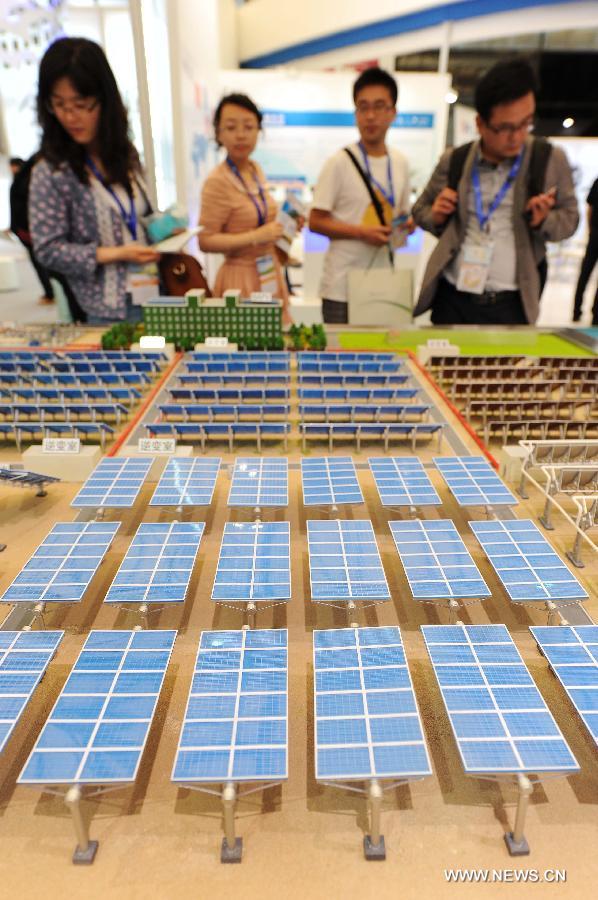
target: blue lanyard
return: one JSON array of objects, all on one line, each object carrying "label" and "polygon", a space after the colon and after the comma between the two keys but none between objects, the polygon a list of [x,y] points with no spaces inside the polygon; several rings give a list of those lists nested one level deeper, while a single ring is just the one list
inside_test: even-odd
[{"label": "blue lanyard", "polygon": [[501,204],[518,173],[521,165],[523,154],[523,149],[513,162],[510,170],[504,182],[491,202],[486,213],[484,213],[478,159],[476,158],[472,171],[472,180],[475,196],[475,200],[476,214],[481,230],[484,231],[491,217]]},{"label": "blue lanyard", "polygon": [[266,222],[268,211],[266,197],[264,191],[255,171],[253,173],[254,178],[258,191],[261,203],[261,207],[254,194],[251,193],[246,184],[240,171],[235,163],[227,156],[226,162],[233,173],[239,180],[243,186],[247,195],[252,202],[256,209],[258,220],[258,226],[263,226]]},{"label": "blue lanyard", "polygon": [[361,140],[358,145],[362,155],[368,178],[373,185],[377,188],[385,199],[390,205],[392,211],[394,211],[395,203],[395,199],[390,155],[387,156],[387,173],[388,189],[383,188],[381,184],[374,178],[371,172],[369,161],[365,148]]},{"label": "blue lanyard", "polygon": [[133,193],[130,198],[130,210],[128,214],[123,204],[111,185],[107,184],[101,173],[89,155],[86,161],[93,174],[115,201],[121,214],[122,218],[135,241],[137,238],[137,215]]}]

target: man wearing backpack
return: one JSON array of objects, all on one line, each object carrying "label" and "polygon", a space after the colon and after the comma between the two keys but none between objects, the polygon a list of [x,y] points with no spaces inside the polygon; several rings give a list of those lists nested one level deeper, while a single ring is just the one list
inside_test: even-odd
[{"label": "man wearing backpack", "polygon": [[529,64],[524,59],[497,63],[482,78],[474,91],[479,141],[444,153],[412,212],[416,223],[439,239],[427,265],[414,316],[431,309],[433,324],[534,324],[538,317],[540,297],[546,274],[545,241],[560,241],[574,234],[578,223],[578,211],[570,168],[563,150],[531,135],[535,112],[535,77]]}]

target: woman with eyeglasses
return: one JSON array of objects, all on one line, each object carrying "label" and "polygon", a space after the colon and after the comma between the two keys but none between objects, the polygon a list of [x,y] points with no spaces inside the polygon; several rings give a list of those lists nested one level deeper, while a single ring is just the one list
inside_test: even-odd
[{"label": "woman with eyeglasses", "polygon": [[239,289],[244,298],[257,291],[267,291],[283,300],[283,318],[287,319],[288,295],[275,245],[283,232],[282,225],[276,221],[277,206],[268,191],[264,174],[259,165],[251,159],[261,127],[262,115],[253,101],[245,95],[234,93],[222,98],[216,109],[213,122],[217,144],[226,151],[226,159],[214,169],[204,184],[201,201],[199,246],[203,251],[224,254],[225,259],[217,274],[213,290],[215,296],[222,296],[226,290]]},{"label": "woman with eyeglasses", "polygon": [[152,211],[144,183],[138,154],[130,139],[127,113],[111,69],[103,51],[95,42],[82,38],[64,38],[53,43],[45,53],[40,65],[37,102],[38,119],[42,129],[40,160],[33,169],[29,197],[30,226],[36,255],[43,265],[65,275],[90,324],[107,324],[117,320],[140,320],[140,307],[135,304],[134,274],[160,258],[148,245],[142,218]]}]

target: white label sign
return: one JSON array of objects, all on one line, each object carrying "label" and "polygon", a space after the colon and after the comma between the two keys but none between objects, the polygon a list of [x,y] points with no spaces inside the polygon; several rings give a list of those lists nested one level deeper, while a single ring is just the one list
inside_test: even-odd
[{"label": "white label sign", "polygon": [[80,438],[44,438],[42,444],[42,452],[47,453],[63,453],[78,454],[80,451]]},{"label": "white label sign", "polygon": [[174,453],[176,449],[176,439],[172,438],[141,438],[138,442],[138,451],[145,453]]}]

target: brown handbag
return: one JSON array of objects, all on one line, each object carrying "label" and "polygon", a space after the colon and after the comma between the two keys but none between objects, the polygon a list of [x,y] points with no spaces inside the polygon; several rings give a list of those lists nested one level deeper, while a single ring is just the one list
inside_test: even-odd
[{"label": "brown handbag", "polygon": [[166,296],[182,296],[189,290],[203,288],[206,292],[207,298],[212,296],[209,286],[200,263],[194,256],[184,253],[163,253],[160,259],[159,265],[161,286]]}]

